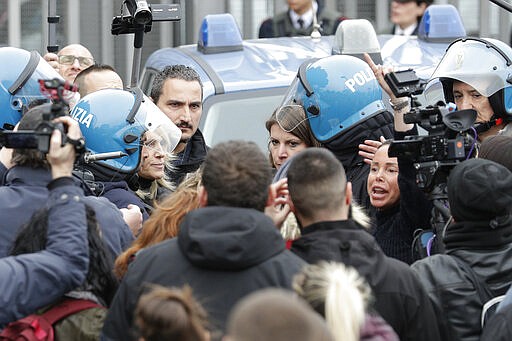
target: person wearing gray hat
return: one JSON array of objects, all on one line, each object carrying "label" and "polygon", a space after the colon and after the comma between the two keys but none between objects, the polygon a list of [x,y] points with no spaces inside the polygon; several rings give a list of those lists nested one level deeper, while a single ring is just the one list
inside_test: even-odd
[{"label": "person wearing gray hat", "polygon": [[438,322],[443,335],[443,340],[479,340],[482,331],[481,324],[481,315],[484,303],[480,297],[478,283],[488,287],[493,297],[505,294],[510,285],[512,276],[512,172],[502,165],[490,160],[482,159],[469,159],[452,168],[448,180],[448,199],[453,220],[446,228],[442,237],[446,250],[446,254],[440,254],[417,261],[412,266],[421,279],[437,312]]}]

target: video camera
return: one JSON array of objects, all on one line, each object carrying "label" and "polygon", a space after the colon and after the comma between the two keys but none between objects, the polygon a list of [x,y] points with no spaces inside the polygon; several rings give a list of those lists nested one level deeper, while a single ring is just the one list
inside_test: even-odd
[{"label": "video camera", "polygon": [[63,125],[59,123],[57,124],[52,122],[55,118],[67,115],[69,109],[68,100],[78,89],[74,86],[57,78],[47,80],[39,80],[40,88],[41,92],[51,99],[52,103],[50,111],[43,113],[42,118],[42,122],[33,130],[16,131],[4,130],[0,130],[0,144],[5,147],[16,149],[37,149],[44,153],[48,153],[50,145],[50,139],[54,130],[59,130],[62,135],[62,146],[67,142],[66,132]]},{"label": "video camera", "polygon": [[179,21],[181,8],[179,4],[149,4],[145,1],[137,0],[126,0],[122,2],[124,3],[130,15],[123,15],[123,11],[121,7],[121,15],[113,18],[111,29],[111,33],[115,35],[124,34],[135,33],[140,25],[144,26],[144,32],[150,32],[151,30],[153,21]]},{"label": "video camera", "polygon": [[[396,157],[406,157],[412,161],[417,171],[417,180],[418,186],[427,192],[431,192],[434,186],[446,180],[447,173],[458,163],[470,157],[475,149],[476,139],[476,134],[471,135],[471,129],[477,117],[476,110],[466,110],[456,111],[454,106],[439,102],[435,105],[421,107],[415,96],[423,92],[424,86],[413,70],[407,70],[388,74],[384,77],[396,97],[407,96],[411,98],[412,107],[410,112],[404,114],[404,122],[408,124],[417,124],[426,131],[428,135],[416,135],[406,136],[404,140],[392,141],[389,150],[389,156]],[[439,169],[444,169],[443,174],[438,174]]]}]

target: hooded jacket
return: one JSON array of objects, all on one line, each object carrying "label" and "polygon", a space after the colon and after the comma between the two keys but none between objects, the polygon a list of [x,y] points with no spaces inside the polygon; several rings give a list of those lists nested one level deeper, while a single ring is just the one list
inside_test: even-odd
[{"label": "hooded jacket", "polygon": [[336,261],[355,268],[367,281],[371,288],[375,299],[374,308],[393,328],[401,340],[421,340],[430,341],[439,339],[439,333],[433,309],[426,293],[412,270],[404,263],[386,256],[371,235],[351,220],[323,222],[313,224],[303,229],[301,237],[292,244],[292,251],[309,263],[315,263],[321,260]]},{"label": "hooded jacket", "polygon": [[103,330],[103,340],[130,340],[134,336],[129,332],[133,325],[133,313],[141,289],[144,283],[154,283],[170,287],[182,287],[185,283],[191,286],[195,297],[204,307],[208,313],[210,323],[218,330],[223,332],[229,311],[239,299],[252,292],[267,287],[276,287],[291,288],[292,276],[300,270],[304,262],[285,248],[285,243],[272,221],[261,212],[253,209],[213,206],[198,209],[187,214],[180,228],[180,232],[177,238],[168,240],[140,252],[130,266],[111,305]]}]

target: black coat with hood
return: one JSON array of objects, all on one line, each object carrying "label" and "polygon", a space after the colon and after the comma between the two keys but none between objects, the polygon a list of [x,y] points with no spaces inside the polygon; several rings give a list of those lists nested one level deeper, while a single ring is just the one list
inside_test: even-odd
[{"label": "black coat with hood", "polygon": [[267,287],[276,287],[291,288],[292,276],[300,270],[304,263],[300,258],[285,249],[285,243],[272,221],[261,212],[251,209],[213,206],[198,209],[188,214],[181,226],[178,237],[158,244],[139,253],[127,272],[110,308],[103,331],[103,340],[127,340],[134,339],[130,331],[133,325],[133,312],[141,289],[144,283],[154,283],[170,287],[180,287],[186,284],[191,286],[195,297],[204,307],[208,313],[210,322],[215,329],[223,332],[229,311],[239,299],[254,291]]},{"label": "black coat with hood", "polygon": [[404,263],[386,256],[372,236],[352,220],[321,222],[310,225],[302,230],[302,236],[297,240],[293,242],[291,250],[296,254],[309,263],[315,263],[321,260],[336,261],[355,268],[368,282],[371,288],[375,299],[374,308],[393,328],[401,340],[430,341],[439,339],[439,333],[433,309],[426,292],[412,270]]}]

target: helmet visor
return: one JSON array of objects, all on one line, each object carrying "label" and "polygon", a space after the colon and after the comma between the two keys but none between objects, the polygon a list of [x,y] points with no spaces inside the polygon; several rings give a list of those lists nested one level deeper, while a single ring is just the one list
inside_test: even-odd
[{"label": "helmet visor", "polygon": [[466,83],[472,87],[485,97],[489,97],[507,85],[507,79],[512,72],[512,68],[510,64],[510,60],[503,51],[493,44],[479,39],[471,38],[457,41],[450,46],[432,76],[426,87],[425,92],[427,99],[435,97],[432,92],[439,94],[439,84],[436,84],[440,78],[449,78]]},{"label": "helmet visor", "polygon": [[148,97],[144,95],[144,101],[141,106],[135,117],[138,122],[149,131],[153,132],[161,138],[160,145],[169,155],[173,151],[180,141],[181,137],[181,131]]},{"label": "helmet visor", "polygon": [[[19,110],[23,107],[29,107],[34,100],[45,100],[49,101],[49,98],[41,92],[39,81],[40,79],[47,80],[57,78],[63,81],[63,79],[43,58],[39,56],[39,62],[36,68],[32,74],[27,76],[28,78],[23,86],[15,92],[11,105]],[[73,93],[66,90],[65,97],[69,94],[71,97]]]},{"label": "helmet visor", "polygon": [[277,123],[282,130],[288,133],[292,132],[309,119],[308,118],[305,113],[303,106],[298,104],[288,104],[277,108],[275,118]]}]

